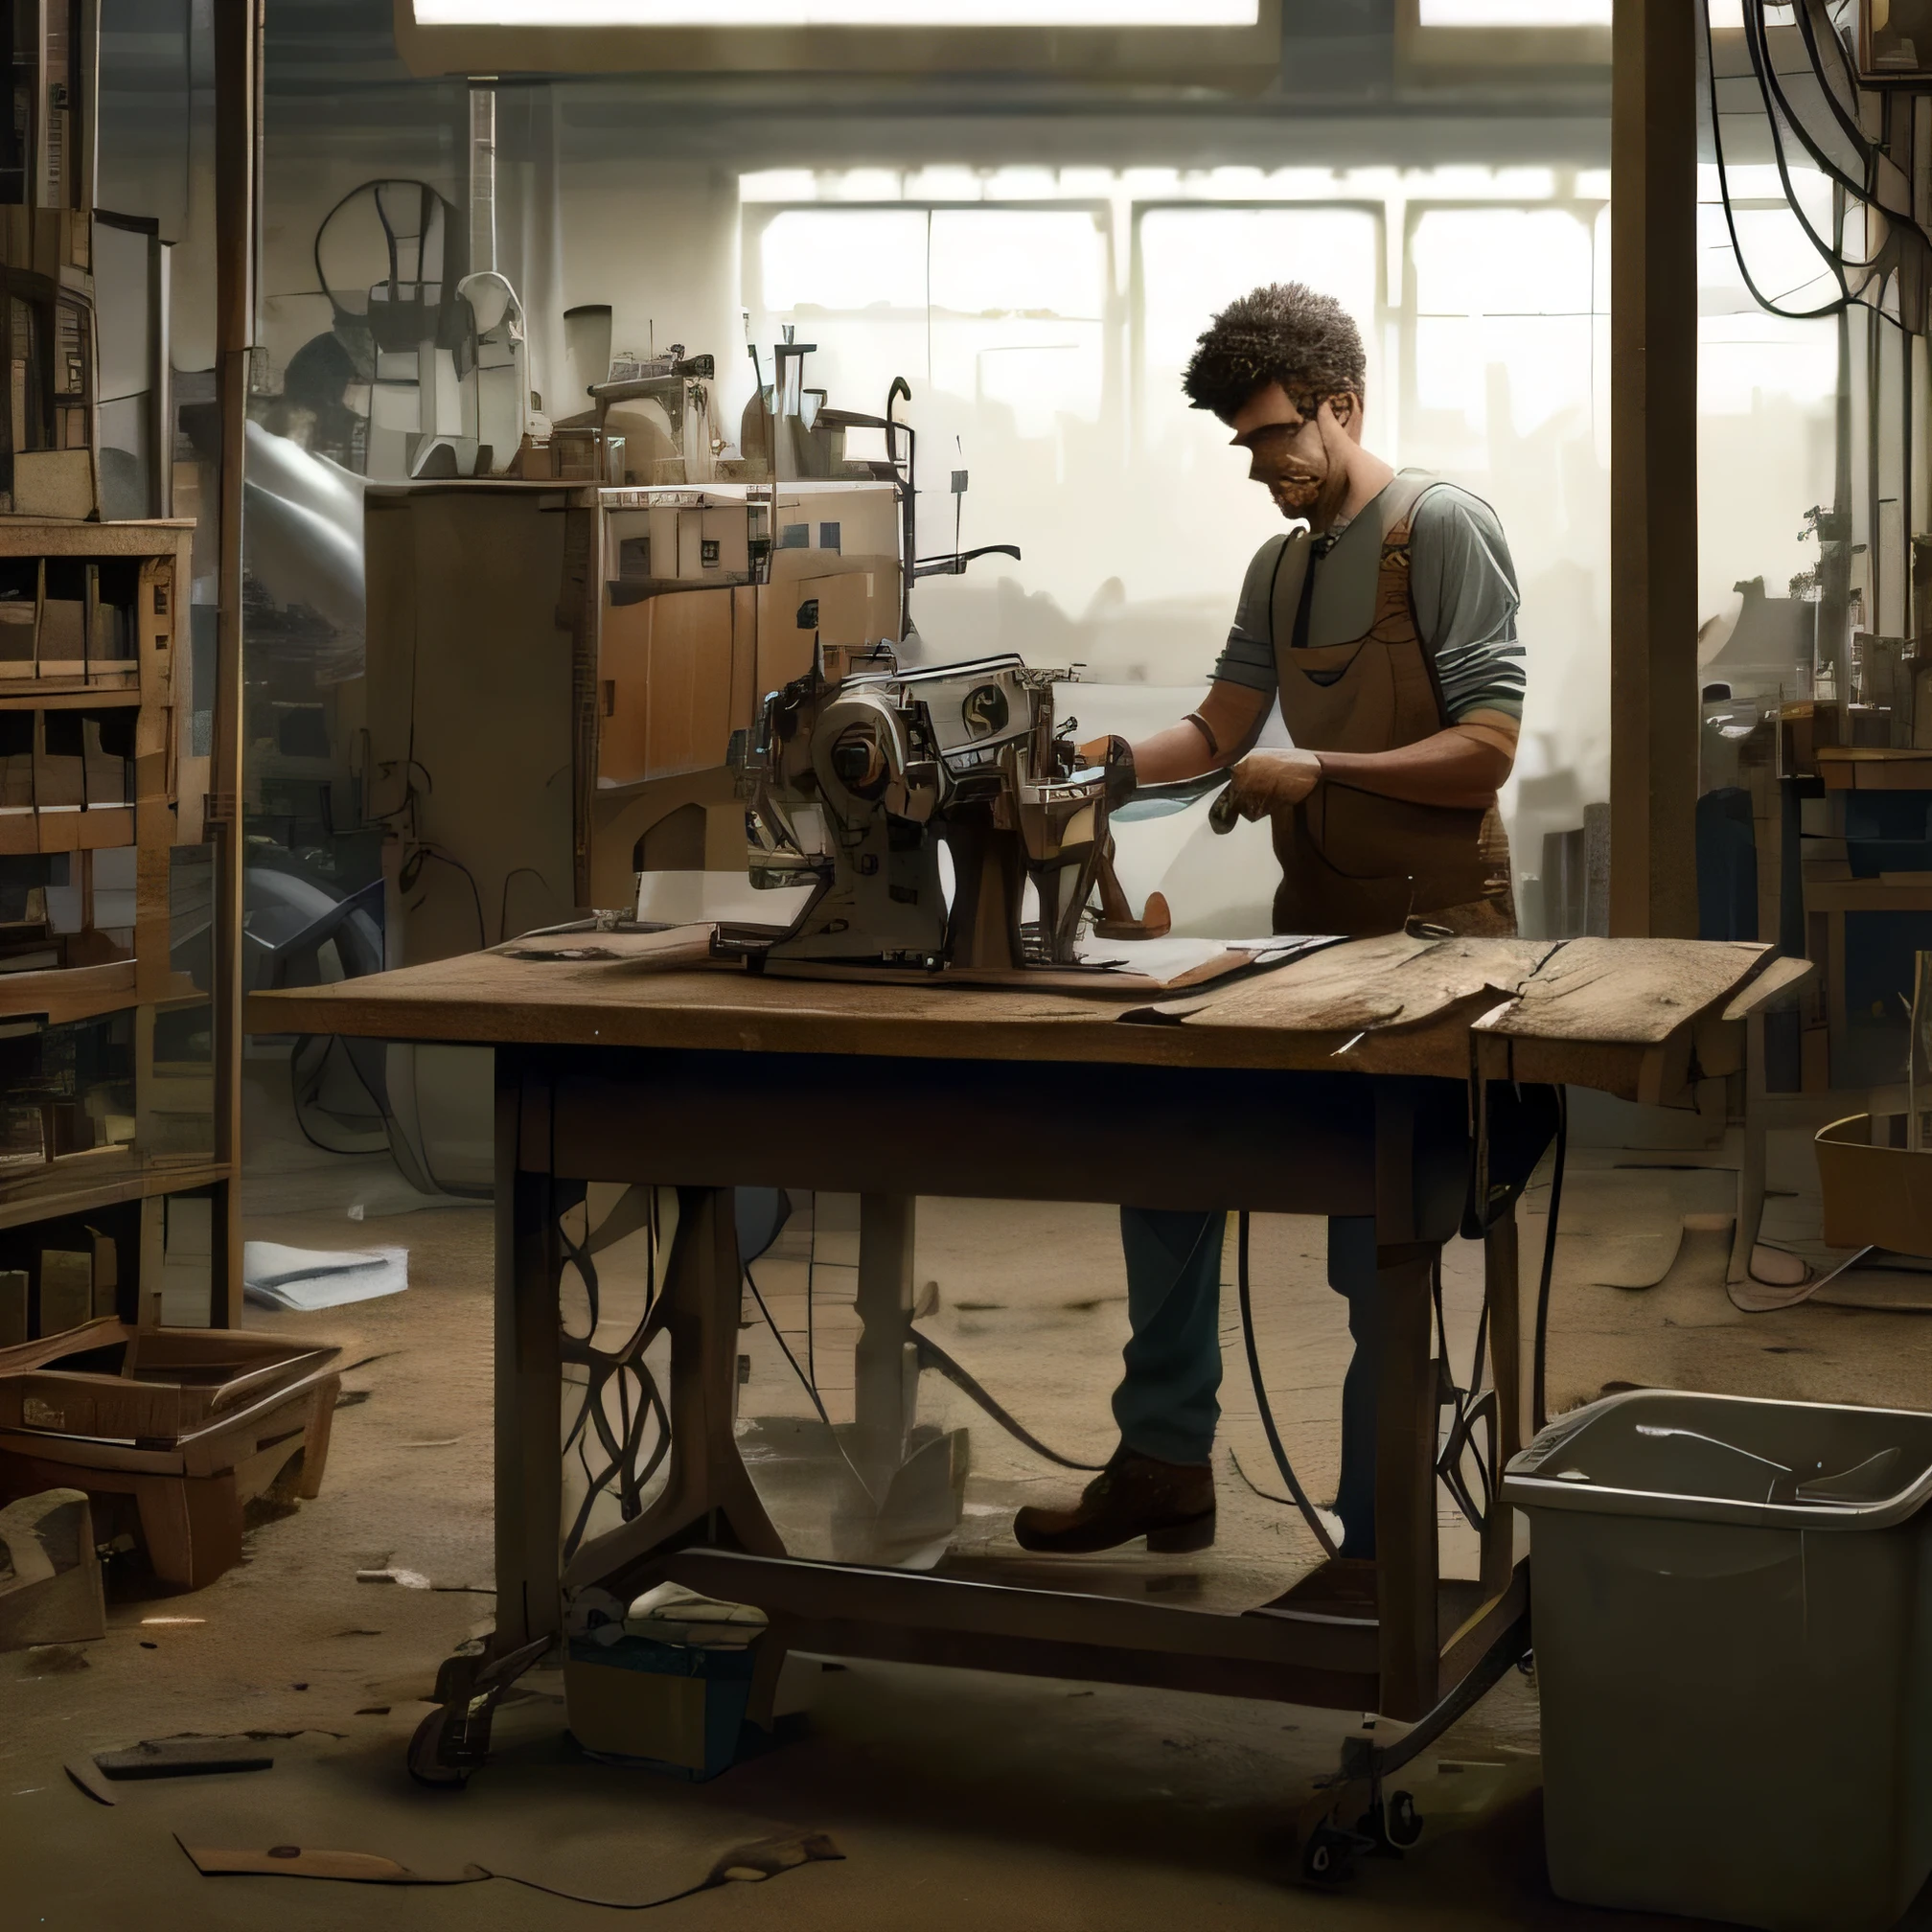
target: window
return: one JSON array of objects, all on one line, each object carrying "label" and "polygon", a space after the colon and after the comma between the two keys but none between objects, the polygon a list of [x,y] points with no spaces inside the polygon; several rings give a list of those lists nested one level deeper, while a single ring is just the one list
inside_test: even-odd
[{"label": "window", "polygon": [[[1084,731],[1152,729],[1177,715],[1175,687],[1199,693],[1221,648],[1247,562],[1279,524],[1216,420],[1186,405],[1180,375],[1213,310],[1260,282],[1299,279],[1335,294],[1362,327],[1368,357],[1367,439],[1378,455],[1446,475],[1492,503],[1508,534],[1521,589],[1530,693],[1517,785],[1506,797],[1522,869],[1536,871],[1542,833],[1576,824],[1584,801],[1608,795],[1608,170],[1549,164],[1424,170],[1007,168],[774,172],[743,179],[745,296],[761,345],[788,321],[819,348],[806,378],[840,406],[877,410],[895,373],[911,382],[919,455],[921,555],[952,549],[955,508],[964,546],[1016,541],[1024,555],[919,584],[914,611],[932,656],[1014,648],[1041,665],[1084,661],[1097,686],[1070,701]],[[1699,545],[1702,616],[1724,609],[1736,580],[1762,574],[1776,587],[1806,561],[1796,535],[1805,506],[1829,497],[1833,328],[1768,318],[1751,303],[1706,212],[1700,420],[1708,489]],[[1753,235],[1771,275],[1811,271],[1791,246],[1789,216]],[[945,484],[952,471],[968,471],[973,490],[949,506]]]}]

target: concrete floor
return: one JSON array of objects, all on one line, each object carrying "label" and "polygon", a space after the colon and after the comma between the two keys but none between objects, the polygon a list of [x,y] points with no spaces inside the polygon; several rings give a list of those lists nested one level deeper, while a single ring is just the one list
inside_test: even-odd
[{"label": "concrete floor", "polygon": [[[406,1295],[311,1317],[251,1311],[253,1325],[337,1342],[352,1364],[322,1497],[253,1529],[242,1566],[197,1595],[157,1600],[120,1585],[104,1643],[0,1658],[0,1927],[196,1926],[564,1928],[608,1922],[608,1912],[499,1882],[407,1889],[197,1874],[174,1842],[323,1844],[454,1868],[471,1861],[605,1898],[646,1898],[692,1881],[724,1847],[789,1827],[828,1830],[846,1857],[663,1906],[663,1920],[691,1927],[1137,1929],[1644,1924],[1567,1906],[1549,1895],[1539,1848],[1535,1686],[1515,1672],[1421,1761],[1411,1783],[1429,1825],[1417,1852],[1367,1865],[1342,1893],[1300,1889],[1288,1826],[1358,1718],[1171,1693],[866,1665],[794,1664],[777,1744],[702,1787],[585,1762],[563,1737],[557,1673],[541,1672],[498,1724],[503,1759],[458,1795],[415,1792],[398,1763],[442,1656],[491,1623],[490,1214],[469,1208],[351,1222],[352,1200],[378,1213],[399,1197],[384,1162],[344,1162],[251,1187],[250,1233],[311,1248],[406,1242],[412,1280]],[[1723,1236],[1681,1226],[1724,1205],[1723,1152],[1574,1150],[1549,1353],[1552,1411],[1622,1381],[1922,1407],[1932,1317],[1811,1305],[1745,1317],[1723,1295]],[[934,1202],[921,1204],[919,1276],[939,1285],[925,1327],[1057,1448],[1095,1461],[1112,1446],[1106,1404],[1126,1325],[1117,1242],[1108,1211]],[[1275,1594],[1315,1556],[1300,1521],[1243,1479],[1274,1488],[1231,1329],[1218,1482],[1224,1533],[1202,1559],[1128,1554],[1076,1565],[1083,1587],[1229,1605]],[[1346,1345],[1341,1303],[1322,1286],[1320,1222],[1257,1223],[1255,1273],[1263,1358],[1291,1451],[1317,1494],[1332,1484],[1334,1418]],[[147,1737],[245,1730],[283,1734],[273,1772],[134,1788],[113,1810],[95,1806],[61,1774],[66,1759]],[[959,1565],[1043,1576],[1005,1537],[1012,1506],[1072,1482],[978,1421]],[[843,1333],[837,1210],[821,1211],[814,1340],[835,1405]],[[1776,1146],[1772,1232],[1803,1247],[1817,1229],[1806,1141],[1794,1134]],[[740,1415],[794,1414],[802,1399],[767,1330],[745,1331],[751,1367]],[[1457,1250],[1448,1272],[1452,1354],[1466,1357],[1477,1290],[1476,1250]],[[796,1230],[760,1272],[782,1328],[802,1320]],[[392,1562],[427,1576],[429,1591],[356,1583],[355,1571]],[[1540,1252],[1546,1187],[1526,1202],[1525,1259]],[[927,1379],[934,1418],[966,1424],[970,1412]],[[1445,1518],[1445,1568],[1471,1552]],[[1907,1922],[1932,1927],[1932,1898]]]}]

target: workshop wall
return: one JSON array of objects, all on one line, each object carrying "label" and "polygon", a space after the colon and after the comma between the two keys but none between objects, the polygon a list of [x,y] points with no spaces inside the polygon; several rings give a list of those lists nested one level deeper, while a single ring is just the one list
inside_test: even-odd
[{"label": "workshop wall", "polygon": [[[1370,5],[1295,26],[1280,84],[1264,103],[1097,102],[1072,88],[1000,90],[986,81],[641,78],[500,86],[497,98],[497,255],[526,307],[532,385],[562,414],[562,312],[577,303],[610,303],[616,347],[678,340],[719,356],[722,421],[731,427],[751,382],[737,313],[747,306],[761,343],[788,320],[821,346],[812,373],[845,407],[876,408],[893,373],[912,381],[927,470],[965,468],[973,479],[959,524],[965,542],[1020,541],[1025,559],[921,586],[917,614],[932,655],[999,646],[1091,666],[1082,727],[1143,726],[1207,676],[1248,556],[1275,525],[1211,422],[1184,407],[1177,370],[1210,308],[1257,280],[1297,273],[1336,288],[1360,314],[1370,348],[1370,439],[1395,461],[1437,469],[1488,496],[1504,518],[1522,580],[1531,687],[1523,755],[1507,801],[1522,872],[1535,870],[1543,832],[1572,827],[1607,790],[1607,104],[1603,77],[1460,76],[1455,104],[1397,61],[1381,11]],[[424,181],[460,217],[468,179],[464,87],[402,73],[378,0],[286,0],[270,18],[259,412],[266,427],[323,448],[283,396],[289,361],[331,327],[313,256],[322,219],[355,187],[383,177]],[[1837,356],[1830,329],[1754,313],[1716,234],[1703,238],[1701,616],[1725,623],[1737,580],[1762,576],[1775,593],[1807,560],[1796,536],[1805,506],[1828,498]],[[274,703],[323,705],[333,762],[284,772],[267,728],[250,800],[304,854],[337,848],[358,796],[347,738],[356,726],[356,639],[296,641],[345,685],[276,689]],[[155,114],[124,166],[189,248],[204,246],[212,142],[197,7],[183,0],[192,54],[182,108]],[[922,503],[922,548],[951,547],[954,505],[934,491]],[[1185,871],[1232,917],[1191,846],[1131,862]],[[289,606],[270,589],[255,662],[274,656]],[[200,322],[177,321],[177,366],[195,368]],[[154,11],[148,0],[106,0],[126,30]],[[334,833],[304,800],[334,784]],[[366,853],[335,867],[338,886],[363,877]],[[126,104],[152,85],[126,60]],[[452,874],[436,887],[467,905],[468,886]]]}]

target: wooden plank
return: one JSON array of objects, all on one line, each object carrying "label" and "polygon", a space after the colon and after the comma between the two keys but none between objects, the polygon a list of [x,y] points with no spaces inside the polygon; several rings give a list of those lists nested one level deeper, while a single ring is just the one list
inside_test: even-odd
[{"label": "wooden plank", "polygon": [[[1489,1317],[1490,1381],[1497,1394],[1497,1450],[1492,1479],[1499,1485],[1503,1467],[1526,1444],[1530,1394],[1530,1362],[1534,1347],[1525,1348],[1519,1228],[1515,1204],[1487,1230],[1484,1239],[1484,1299]],[[1514,1511],[1492,1493],[1490,1519],[1483,1534],[1481,1567],[1483,1584],[1491,1595],[1501,1594],[1514,1569]]]},{"label": "wooden plank", "polygon": [[140,1170],[117,1163],[113,1174],[104,1177],[80,1174],[59,1163],[34,1171],[31,1182],[11,1182],[0,1192],[0,1229],[58,1216],[85,1213],[119,1202],[190,1190],[226,1179],[226,1166],[202,1162],[178,1168]]},{"label": "wooden plank", "polygon": [[1902,883],[1895,879],[1874,878],[1823,881],[1807,878],[1805,888],[1806,906],[1810,912],[1841,916],[1846,912],[1880,911],[1920,912],[1932,909],[1932,885]]},{"label": "wooden plank", "polygon": [[518,1094],[516,1071],[499,1057],[496,1090],[496,1255],[494,1405],[496,1615],[503,1642],[515,1645],[561,1629],[562,1608],[558,1581],[562,1506],[557,1457],[562,1436],[561,1329],[558,1288],[561,1252],[549,1175],[516,1171]]},{"label": "wooden plank", "polygon": [[1510,1010],[1482,1020],[1482,1030],[1539,1041],[1574,1040],[1608,1044],[1660,1045],[1711,1005],[1733,995],[1772,953],[1770,946],[1748,942],[1579,938],[1565,943],[1526,986]]},{"label": "wooden plank", "polygon": [[1460,939],[1437,941],[1393,934],[1330,948],[1236,984],[1184,1019],[1184,1024],[1199,1031],[1249,1027],[1341,1035],[1426,1024],[1469,1002],[1480,1000],[1486,1006],[1518,994],[1555,950],[1554,942]]},{"label": "wooden plank", "polygon": [[1870,790],[1903,791],[1932,790],[1932,754],[1924,750],[1870,747],[1821,747],[1816,755],[1818,773],[1828,791]]},{"label": "wooden plank", "polygon": [[[873,1623],[929,1632],[946,1631],[1022,1642],[1054,1642],[1170,1656],[1201,1656],[1352,1672],[1373,1668],[1374,1628],[1337,1622],[1253,1617],[1110,1597],[772,1556],[700,1547],[656,1556],[651,1571],[724,1600],[756,1604],[770,1615]],[[1436,1662],[1433,1627],[1430,1665]]]},{"label": "wooden plank", "polygon": [[194,531],[194,518],[157,519],[125,522],[80,522],[9,516],[0,521],[0,556],[151,557],[174,555],[178,533]]},{"label": "wooden plank", "polygon": [[1680,0],[1618,0],[1613,30],[1612,164],[1619,185],[1611,210],[1611,932],[1621,934],[1691,934],[1697,928],[1693,823],[1697,770],[1697,484],[1696,435],[1697,316],[1685,291],[1696,286],[1697,12]]},{"label": "wooden plank", "polygon": [[1375,1513],[1381,1694],[1376,1710],[1408,1721],[1423,1716],[1437,1702],[1439,1640],[1438,1625],[1438,1540],[1436,1512],[1437,1392],[1431,1353],[1432,1320],[1431,1272],[1438,1251],[1429,1246],[1378,1246],[1379,1344]]},{"label": "wooden plank", "polygon": [[132,1005],[136,999],[136,963],[132,958],[97,965],[0,975],[0,1019],[39,1014],[50,1024],[66,1024]]},{"label": "wooden plank", "polygon": [[1366,1712],[1377,1701],[1378,1680],[1374,1669],[1341,1671],[1205,1653],[1181,1653],[1054,1639],[932,1629],[857,1616],[838,1619],[774,1619],[772,1629],[783,1628],[792,1649],[809,1653],[1138,1687],[1167,1689],[1347,1712]]},{"label": "wooden plank", "polygon": [[1764,1010],[1782,995],[1810,978],[1815,971],[1814,963],[1806,958],[1780,957],[1774,959],[1729,1001],[1720,1018],[1727,1023],[1737,1023]]},{"label": "wooden plank", "polygon": [[1576,940],[1555,949],[1516,941],[1380,939],[1345,944],[1248,982],[1124,1017],[1116,1000],[1027,986],[996,989],[854,981],[794,981],[746,974],[656,968],[649,958],[570,958],[569,954],[641,942],[615,935],[560,935],[554,959],[473,954],[329,986],[254,995],[248,1012],[252,1030],[504,1044],[664,1046],[779,1053],[834,1053],[1401,1073],[1465,1079],[1473,1020],[1519,992],[1504,1016],[1484,1025],[1511,1038],[1513,1078],[1574,1081],[1634,1096],[1649,1047],[1752,977],[1770,949],[1741,944]]},{"label": "wooden plank", "polygon": [[[255,315],[260,0],[230,0],[214,10],[216,336],[220,444],[217,565],[216,681],[209,791],[225,802],[216,829],[213,1024],[216,1152],[228,1176],[239,1174],[242,1141],[241,1070],[242,1003],[242,939],[244,914],[243,783],[245,728],[243,681],[243,520],[247,406]],[[213,1319],[221,1325],[240,1325],[242,1277],[239,1186],[227,1186],[216,1233],[216,1279],[226,1289]],[[239,1558],[240,1512],[235,1518],[236,1554]],[[183,605],[185,586],[177,582],[175,603]]]},{"label": "wooden plank", "polygon": [[[586,1181],[652,1179],[660,1184],[776,1186],[862,1192],[1122,1202],[1152,1208],[1365,1214],[1377,1209],[1375,1167],[1369,1158],[1379,1083],[1334,1073],[1241,1069],[1092,1066],[1080,1074],[1078,1129],[1046,1142],[1015,1124],[1051,1120],[1067,1109],[1067,1071],[1044,1058],[663,1051],[632,1055],[553,1049],[517,1057],[541,1060],[553,1107],[540,1133],[525,1121],[520,1164]],[[1448,1083],[1420,1083],[1432,1140],[1459,1141],[1467,1124],[1462,1089]],[[853,1132],[748,1133],[747,1122],[812,1120],[831,1095]],[[1460,1171],[1447,1218],[1434,1196],[1418,1205],[1430,1222],[1424,1239],[1452,1232],[1463,1194]],[[942,1121],[946,1159],[935,1168],[932,1137],[892,1127],[910,1118]],[[1150,1122],[1158,1120],[1164,1152],[1158,1162],[1146,1159]],[[1412,1168],[1398,1184],[1413,1198]]]},{"label": "wooden plank", "polygon": [[127,683],[84,682],[68,678],[51,678],[10,680],[0,687],[0,708],[51,710],[80,709],[91,711],[141,705],[144,698],[131,677]]}]

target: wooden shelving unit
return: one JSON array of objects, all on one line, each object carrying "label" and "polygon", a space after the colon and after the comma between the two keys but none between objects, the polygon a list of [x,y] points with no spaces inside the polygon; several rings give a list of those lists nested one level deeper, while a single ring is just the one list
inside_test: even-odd
[{"label": "wooden shelving unit", "polygon": [[[236,938],[222,913],[220,853],[206,839],[215,712],[231,713],[234,695],[195,690],[188,641],[191,521],[115,523],[0,516],[0,1344],[38,1336],[73,1315],[73,1256],[92,1257],[87,1317],[111,1314],[143,1326],[227,1322],[239,1288],[238,1187],[231,1108],[217,1099],[236,1069],[216,971]],[[67,1277],[58,1299],[48,1285],[47,1254],[66,1256],[52,1272]]]}]

